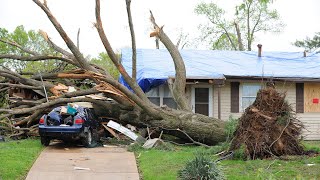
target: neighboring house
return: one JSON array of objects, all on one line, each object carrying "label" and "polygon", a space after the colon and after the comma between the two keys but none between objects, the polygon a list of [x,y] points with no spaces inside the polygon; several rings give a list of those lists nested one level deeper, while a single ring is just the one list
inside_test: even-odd
[{"label": "neighboring house", "polygon": [[[207,115],[224,120],[228,120],[230,115],[236,118],[240,117],[245,108],[249,106],[255,99],[257,91],[268,81],[273,80],[278,91],[282,92],[286,92],[286,98],[296,112],[300,120],[304,123],[305,127],[303,134],[306,140],[320,140],[320,53],[310,54],[305,57],[303,53],[291,52],[263,52],[260,58],[256,52],[226,51],[194,50],[180,50],[181,54],[184,60],[186,67],[187,79],[186,94],[192,106],[193,111],[199,113]],[[166,105],[174,108],[177,106],[173,100],[166,82],[168,78],[174,78],[175,73],[173,61],[167,50],[151,49],[137,49],[137,81],[152,102],[158,105]],[[123,49],[121,59],[126,70],[131,74],[131,49]],[[124,83],[121,77],[120,82]]]}]

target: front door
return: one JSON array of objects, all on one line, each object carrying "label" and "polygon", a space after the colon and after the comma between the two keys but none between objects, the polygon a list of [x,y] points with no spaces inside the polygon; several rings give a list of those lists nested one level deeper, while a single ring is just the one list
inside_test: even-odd
[{"label": "front door", "polygon": [[193,87],[192,90],[192,108],[193,112],[213,117],[212,100],[212,87],[210,86],[200,86],[198,87]]}]

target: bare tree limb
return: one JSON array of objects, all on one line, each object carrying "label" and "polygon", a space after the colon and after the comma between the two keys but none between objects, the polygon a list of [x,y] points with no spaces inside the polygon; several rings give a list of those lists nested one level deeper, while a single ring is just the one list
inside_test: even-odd
[{"label": "bare tree limb", "polygon": [[78,29],[77,38],[77,47],[80,51],[80,43],[79,45],[80,42],[80,38],[79,40],[80,36],[79,38],[80,34],[80,28]]},{"label": "bare tree limb", "polygon": [[74,62],[70,59],[65,58],[56,56],[46,55],[29,56],[23,56],[8,54],[0,54],[0,59],[12,59],[24,61],[33,61],[50,60],[60,60],[76,66],[80,66]]},{"label": "bare tree limb", "polygon": [[150,18],[151,22],[156,29],[154,29],[156,30],[149,35],[152,36],[157,36],[160,40],[165,46],[168,50],[174,62],[176,74],[175,75],[175,80],[173,84],[173,96],[179,108],[180,109],[188,111],[191,111],[191,107],[189,103],[187,102],[187,98],[185,97],[186,77],[186,72],[185,65],[182,58],[180,53],[176,46],[173,44],[169,37],[165,34],[163,30],[163,25],[161,28],[156,24],[155,19],[151,11],[150,12]]},{"label": "bare tree limb", "polygon": [[58,104],[68,103],[73,102],[94,102],[99,101],[89,98],[58,98],[60,99],[51,100],[50,102],[39,104],[41,105],[34,106],[30,108],[28,108],[16,109],[15,111],[11,111],[10,113],[2,115],[0,115],[0,119],[14,115],[20,114],[24,114],[32,112],[37,110],[46,108],[54,106]]},{"label": "bare tree limb", "polygon": [[65,56],[69,58],[69,59],[73,59],[74,61],[75,57],[72,53],[71,53],[67,51],[60,47],[51,40],[47,33],[42,30],[39,30],[40,33],[49,45],[55,50]]},{"label": "bare tree limb", "polygon": [[136,55],[136,43],[134,29],[132,19],[130,4],[131,6],[131,0],[125,0],[126,2],[127,11],[129,27],[130,27],[130,31],[132,44],[132,77],[135,82],[136,80],[136,62],[137,64]]},{"label": "bare tree limb", "polygon": [[[38,81],[33,79],[26,78],[19,74],[15,72],[8,70],[0,69],[0,76],[6,77],[10,79],[12,79],[17,82],[19,82],[26,85],[37,86],[42,83]],[[53,87],[54,87],[54,85],[48,82],[44,82],[44,86],[45,84],[46,88],[50,88],[49,89]]]},{"label": "bare tree limb", "polygon": [[32,51],[23,47],[17,43],[12,41],[7,41],[3,39],[0,39],[0,42],[2,42],[12,46],[16,47],[25,52],[29,54],[37,56],[40,55],[39,53]]},{"label": "bare tree limb", "polygon": [[75,57],[80,66],[85,69],[90,71],[97,72],[97,70],[91,66],[89,64],[83,56],[82,54],[69,37],[61,25],[53,15],[46,5],[42,3],[38,0],[33,0],[47,15],[49,19],[52,23],[63,39],[68,47],[71,51]]},{"label": "bare tree limb", "polygon": [[151,103],[140,87],[128,74],[120,62],[120,61],[114,52],[104,31],[101,19],[100,12],[100,0],[96,0],[96,21],[97,21],[95,25],[96,27],[101,40],[110,58],[119,71],[120,73],[131,88],[136,94],[138,98],[132,93],[127,91],[127,88],[122,85],[118,84],[111,84],[113,85],[120,89],[142,108],[155,117],[159,117],[159,116],[158,112],[154,109],[155,105]]},{"label": "bare tree limb", "polygon": [[235,21],[234,20],[234,24],[237,34],[238,46],[240,51],[244,51],[244,47],[241,36],[241,32],[239,26],[239,24]]},{"label": "bare tree limb", "polygon": [[32,89],[41,90],[44,88],[40,86],[31,86],[20,84],[5,83],[0,83],[0,86],[5,86],[14,87],[28,89]]},{"label": "bare tree limb", "polygon": [[165,129],[163,130],[170,131],[176,131],[180,132],[189,139],[192,143],[193,144],[200,145],[198,146],[203,146],[207,148],[209,148],[211,147],[207,145],[196,141],[187,134],[186,132],[179,129]]}]

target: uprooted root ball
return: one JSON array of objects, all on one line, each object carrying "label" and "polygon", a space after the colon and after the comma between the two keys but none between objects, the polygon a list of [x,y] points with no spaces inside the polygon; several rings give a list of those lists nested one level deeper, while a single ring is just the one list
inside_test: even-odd
[{"label": "uprooted root ball", "polygon": [[269,87],[260,90],[254,103],[245,110],[244,114],[240,117],[238,127],[234,134],[234,138],[231,143],[230,150],[236,151],[243,148],[244,156],[250,159],[261,159],[270,157],[274,155],[276,156],[289,155],[299,155],[304,154],[303,148],[299,141],[303,124],[297,119],[294,111],[285,99],[285,93],[279,93],[273,87]]}]

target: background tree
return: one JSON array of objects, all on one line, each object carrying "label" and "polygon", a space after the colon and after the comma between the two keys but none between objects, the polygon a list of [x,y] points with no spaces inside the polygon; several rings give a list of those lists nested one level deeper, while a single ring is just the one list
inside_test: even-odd
[{"label": "background tree", "polygon": [[102,52],[100,53],[99,53],[98,57],[94,58],[93,57],[90,61],[91,63],[99,66],[106,70],[108,72],[116,79],[120,78],[119,77],[119,72],[112,62],[107,53],[103,52]]},{"label": "background tree", "polygon": [[312,39],[308,37],[305,38],[307,39],[301,40],[297,40],[292,44],[298,47],[302,47],[305,48],[306,51],[310,52],[314,51],[318,49],[318,53],[320,50],[319,51],[320,45],[320,32],[319,32],[315,33],[315,34]]},{"label": "background tree", "polygon": [[267,0],[243,0],[242,3],[236,6],[235,9],[234,15],[232,19],[226,19],[226,12],[213,2],[209,3],[205,3],[203,2],[197,5],[195,9],[196,14],[204,16],[208,19],[208,23],[204,25],[200,25],[200,27],[202,34],[200,38],[207,41],[212,49],[231,50],[246,50],[251,51],[252,42],[256,39],[256,33],[261,32],[278,32],[282,30],[283,24],[281,23],[279,15],[277,11],[269,8],[271,1]]},{"label": "background tree", "polygon": [[[40,33],[33,30],[26,31],[23,25],[21,25],[16,27],[14,31],[10,33],[9,31],[4,28],[0,28],[0,43],[0,54],[9,54],[19,56],[26,56],[44,54],[52,54],[57,55],[54,50],[50,47],[46,41]],[[49,72],[54,71],[58,67],[63,66],[59,62],[54,60],[48,61],[23,61],[12,59],[2,59],[1,64],[16,71],[21,72],[39,72],[37,71],[45,72]]]}]

